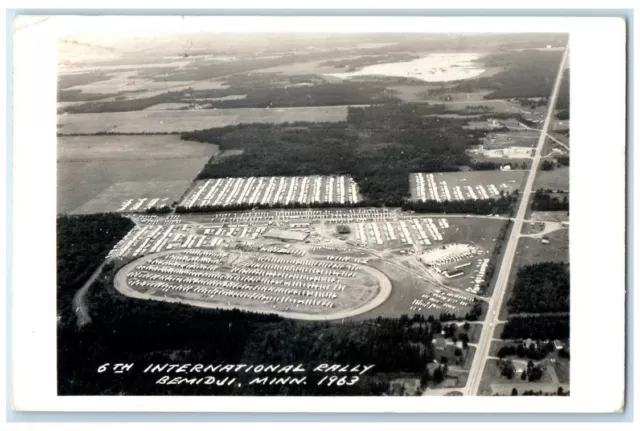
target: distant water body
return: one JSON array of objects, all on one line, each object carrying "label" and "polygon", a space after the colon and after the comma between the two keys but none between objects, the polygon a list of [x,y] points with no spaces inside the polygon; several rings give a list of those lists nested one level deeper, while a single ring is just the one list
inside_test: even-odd
[{"label": "distant water body", "polygon": [[426,57],[414,60],[404,62],[388,63],[367,66],[357,71],[352,72],[328,74],[326,75],[346,79],[361,76],[389,76],[411,78],[421,80],[427,82],[444,82],[462,80],[473,78],[478,76],[486,70],[481,68],[474,61],[480,58],[480,55],[471,53],[438,53],[436,54],[431,54]]}]

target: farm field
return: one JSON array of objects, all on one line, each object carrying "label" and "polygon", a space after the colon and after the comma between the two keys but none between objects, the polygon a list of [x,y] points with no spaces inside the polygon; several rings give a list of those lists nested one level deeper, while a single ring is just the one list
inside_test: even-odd
[{"label": "farm field", "polygon": [[127,200],[147,199],[140,206],[145,208],[155,199],[159,199],[151,206],[170,204],[179,199],[207,160],[218,152],[217,145],[183,141],[176,135],[164,135],[160,136],[88,136],[58,137],[57,183],[58,187],[57,197],[58,213],[73,212],[85,213],[118,211]]},{"label": "farm field", "polygon": [[248,123],[324,122],[339,122],[346,121],[348,106],[341,106],[281,108],[245,108],[201,110],[138,111],[73,114],[63,114],[58,116],[58,133],[63,135],[78,134],[117,133],[123,134],[144,133],[161,133],[184,132]]},{"label": "farm field", "polygon": [[223,178],[197,181],[179,204],[187,209],[212,206],[217,207],[243,204],[256,205],[263,205],[300,203],[307,204],[314,202],[344,204],[348,202],[356,203],[361,200],[356,183],[348,176],[334,176],[271,177],[251,177]]},{"label": "farm field", "polygon": [[409,179],[412,199],[421,201],[430,200],[441,201],[486,199],[499,197],[501,191],[510,192],[520,188],[524,177],[524,171],[469,171],[465,172],[427,173],[417,173],[411,174]]},{"label": "farm field", "polygon": [[570,167],[557,167],[552,170],[544,171],[539,171],[536,176],[533,187],[536,190],[541,188],[545,189],[569,191]]},{"label": "farm field", "polygon": [[322,320],[342,318],[361,313],[385,300],[391,289],[390,283],[383,274],[372,268],[353,263],[347,263],[307,257],[278,256],[257,252],[221,252],[197,250],[184,250],[153,254],[137,260],[124,267],[116,276],[116,288],[125,295],[174,302],[185,302],[193,305],[215,308],[236,308],[244,310],[279,314],[284,316],[306,320]]}]

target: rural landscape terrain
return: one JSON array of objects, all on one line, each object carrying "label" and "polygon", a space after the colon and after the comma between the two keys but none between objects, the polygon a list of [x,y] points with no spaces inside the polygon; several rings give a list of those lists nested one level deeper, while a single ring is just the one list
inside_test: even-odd
[{"label": "rural landscape terrain", "polygon": [[[63,395],[307,395],[474,396],[570,395],[569,177],[570,166],[569,39],[567,34],[250,34],[194,33],[108,40],[69,37],[59,40],[57,124],[57,290],[58,394]],[[278,370],[278,363],[299,366],[296,372]],[[328,373],[317,373],[327,364],[340,364]]]}]

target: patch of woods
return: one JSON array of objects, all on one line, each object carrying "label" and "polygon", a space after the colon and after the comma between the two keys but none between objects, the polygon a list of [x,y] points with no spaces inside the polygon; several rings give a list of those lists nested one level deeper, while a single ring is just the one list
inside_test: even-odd
[{"label": "patch of woods", "polygon": [[56,225],[57,291],[58,311],[67,310],[59,316],[63,325],[75,325],[75,317],[71,311],[71,300],[76,292],[99,266],[116,243],[121,239],[134,227],[134,223],[129,219],[116,214],[110,213],[106,214],[80,215],[64,215],[57,218]]},{"label": "patch of woods", "polygon": [[[349,109],[347,121],[342,123],[247,124],[183,133],[181,139],[217,144],[222,151],[243,149],[243,153],[238,156],[211,160],[199,174],[198,179],[251,176],[352,175],[365,199],[367,205],[401,206],[410,196],[408,177],[411,172],[458,172],[462,166],[473,164],[465,151],[485,133],[461,128],[468,120],[457,118],[428,117],[427,114],[441,112],[444,108],[440,105],[412,104],[391,104]],[[483,211],[500,203],[485,203]],[[458,204],[450,203],[451,211]]]},{"label": "patch of woods", "polygon": [[441,322],[458,321],[466,320],[471,321],[478,321],[481,317],[485,311],[486,307],[483,306],[483,302],[474,297],[473,304],[470,310],[465,314],[464,319],[460,316],[453,313],[440,313],[439,319]]},{"label": "patch of woods", "polygon": [[569,264],[561,262],[542,262],[522,267],[518,269],[512,295],[507,303],[508,311],[512,313],[568,312],[570,308],[570,277]]},{"label": "patch of woods", "polygon": [[[493,54],[483,57],[482,61],[485,68],[501,68],[502,70],[494,75],[463,81],[456,86],[455,91],[466,92],[471,92],[479,90],[492,90],[484,99],[513,99],[546,98],[550,96],[553,88],[563,54],[562,51],[525,50],[517,52],[513,51]],[[568,104],[569,96],[568,74],[566,70],[563,81],[559,92],[558,99],[559,109],[564,109]]]},{"label": "patch of woods", "polygon": [[531,209],[534,211],[569,211],[569,201],[568,194],[555,192],[549,189],[537,189],[533,196],[531,204]]},{"label": "patch of woods", "polygon": [[570,159],[569,155],[562,155],[557,157],[556,156],[556,161],[559,165],[567,167],[571,166],[570,165]]},{"label": "patch of woods", "polygon": [[535,382],[541,379],[545,370],[543,363],[534,364],[533,360],[529,360],[525,369],[518,373],[516,366],[512,360],[508,359],[498,359],[497,365],[501,372],[501,375],[509,379],[519,379],[523,381]]},{"label": "patch of woods", "polygon": [[[502,346],[498,351],[497,356],[502,359],[511,356],[516,356],[519,358],[527,358],[533,360],[539,360],[544,359],[547,355],[555,350],[555,348],[552,342],[548,340],[527,340],[522,342]],[[562,349],[557,352],[560,357],[568,357],[568,352],[564,349]]]},{"label": "patch of woods", "polygon": [[496,237],[495,242],[486,270],[483,283],[482,281],[479,291],[483,294],[485,294],[491,284],[500,255],[509,231],[513,223],[511,220],[507,220],[501,228]]},{"label": "patch of woods", "polygon": [[563,339],[568,338],[570,333],[569,326],[569,315],[539,315],[537,316],[510,316],[504,327],[501,337],[503,339],[524,339],[528,338],[535,339]]},{"label": "patch of woods", "polygon": [[134,224],[131,220],[118,214],[107,213],[105,214],[79,215],[63,215],[58,217],[56,225],[57,235],[57,285],[63,289],[71,289],[79,287],[100,264],[114,245],[129,231],[133,228]]}]

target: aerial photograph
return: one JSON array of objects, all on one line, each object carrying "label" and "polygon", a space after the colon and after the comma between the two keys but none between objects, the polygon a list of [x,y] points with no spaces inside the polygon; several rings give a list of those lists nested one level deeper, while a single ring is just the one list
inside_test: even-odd
[{"label": "aerial photograph", "polygon": [[57,390],[59,395],[356,396],[570,396],[569,148],[570,134],[570,41],[567,33],[294,33],[162,32],[101,37],[65,35],[57,40]]}]

